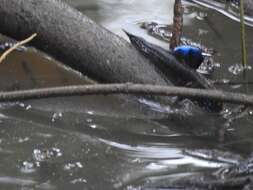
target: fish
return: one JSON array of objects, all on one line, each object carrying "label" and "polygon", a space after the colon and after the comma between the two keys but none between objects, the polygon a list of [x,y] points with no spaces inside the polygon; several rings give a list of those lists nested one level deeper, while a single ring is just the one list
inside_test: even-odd
[{"label": "fish", "polygon": [[[145,56],[151,60],[154,64],[154,69],[159,70],[162,74],[166,76],[166,78],[176,86],[183,86],[195,88],[210,89],[215,89],[212,83],[202,75],[198,73],[192,68],[188,65],[180,63],[174,55],[173,51],[164,49],[154,44],[147,42],[144,38],[136,36],[124,30],[123,30],[129,38],[133,46]],[[223,106],[222,102],[214,100],[210,100],[202,98],[197,98],[192,101],[196,102],[201,107],[208,111],[213,112],[219,112],[222,110]]]}]

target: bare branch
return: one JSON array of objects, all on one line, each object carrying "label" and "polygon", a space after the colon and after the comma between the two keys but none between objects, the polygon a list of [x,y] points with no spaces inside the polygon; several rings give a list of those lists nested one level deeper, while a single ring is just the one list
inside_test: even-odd
[{"label": "bare branch", "polygon": [[201,99],[199,98],[209,99],[238,104],[243,104],[251,106],[253,105],[253,96],[240,93],[225,92],[218,90],[214,90],[198,89],[181,87],[167,86],[152,85],[144,84],[139,84],[124,83],[120,84],[106,84],[84,85],[77,85],[62,87],[44,88],[38,89],[24,90],[5,92],[0,92],[0,102],[9,101],[14,101],[32,99],[37,99],[44,98],[65,96],[86,95],[97,95],[120,94],[127,94],[146,95],[169,96],[177,96],[194,99]]}]

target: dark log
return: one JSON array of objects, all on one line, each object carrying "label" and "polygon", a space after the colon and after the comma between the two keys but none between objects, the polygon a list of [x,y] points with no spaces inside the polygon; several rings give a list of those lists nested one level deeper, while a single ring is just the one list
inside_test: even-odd
[{"label": "dark log", "polygon": [[33,33],[39,34],[32,43],[35,47],[51,55],[65,64],[100,82],[131,82],[152,84],[167,85],[171,83],[155,70],[153,64],[128,43],[124,40],[102,27],[98,25],[90,19],[61,1],[57,0],[2,0],[0,4],[0,33],[19,40],[23,39],[29,36]]}]

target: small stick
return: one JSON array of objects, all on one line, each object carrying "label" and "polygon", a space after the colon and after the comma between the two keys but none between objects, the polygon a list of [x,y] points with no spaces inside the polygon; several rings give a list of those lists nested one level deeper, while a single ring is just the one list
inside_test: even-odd
[{"label": "small stick", "polygon": [[225,91],[206,89],[198,89],[182,87],[153,85],[143,84],[120,83],[118,84],[106,84],[84,85],[76,85],[60,87],[45,88],[25,90],[13,91],[4,92],[0,92],[0,102],[13,101],[33,99],[39,99],[43,98],[71,96],[90,95],[98,95],[121,94],[126,94],[147,95],[170,96],[178,96],[187,98],[191,98],[195,99],[202,98],[208,99],[237,104],[242,104],[250,106],[253,106],[253,96],[240,93],[225,92]]},{"label": "small stick", "polygon": [[174,9],[173,27],[172,32],[172,37],[170,41],[170,49],[172,49],[172,50],[179,45],[180,45],[180,41],[182,33],[183,19],[183,9],[181,0],[175,0]]},{"label": "small stick", "polygon": [[13,46],[7,50],[1,55],[0,60],[0,65],[6,57],[13,51],[17,48],[29,42],[34,39],[37,35],[35,32],[33,35],[32,35],[28,38],[22,41],[18,42]]}]

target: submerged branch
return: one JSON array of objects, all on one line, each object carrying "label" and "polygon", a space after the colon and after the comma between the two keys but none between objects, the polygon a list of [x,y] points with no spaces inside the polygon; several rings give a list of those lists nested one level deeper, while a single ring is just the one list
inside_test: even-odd
[{"label": "submerged branch", "polygon": [[106,84],[84,85],[77,85],[62,87],[44,88],[38,89],[24,90],[5,92],[0,92],[0,102],[9,101],[14,101],[32,99],[37,99],[44,98],[65,96],[86,95],[97,95],[120,94],[127,94],[146,95],[169,96],[178,96],[187,98],[198,99],[209,99],[238,104],[253,105],[253,96],[239,93],[225,92],[218,90],[213,90],[199,89],[180,87],[165,86],[155,85],[141,84],[123,83],[118,84]]}]

